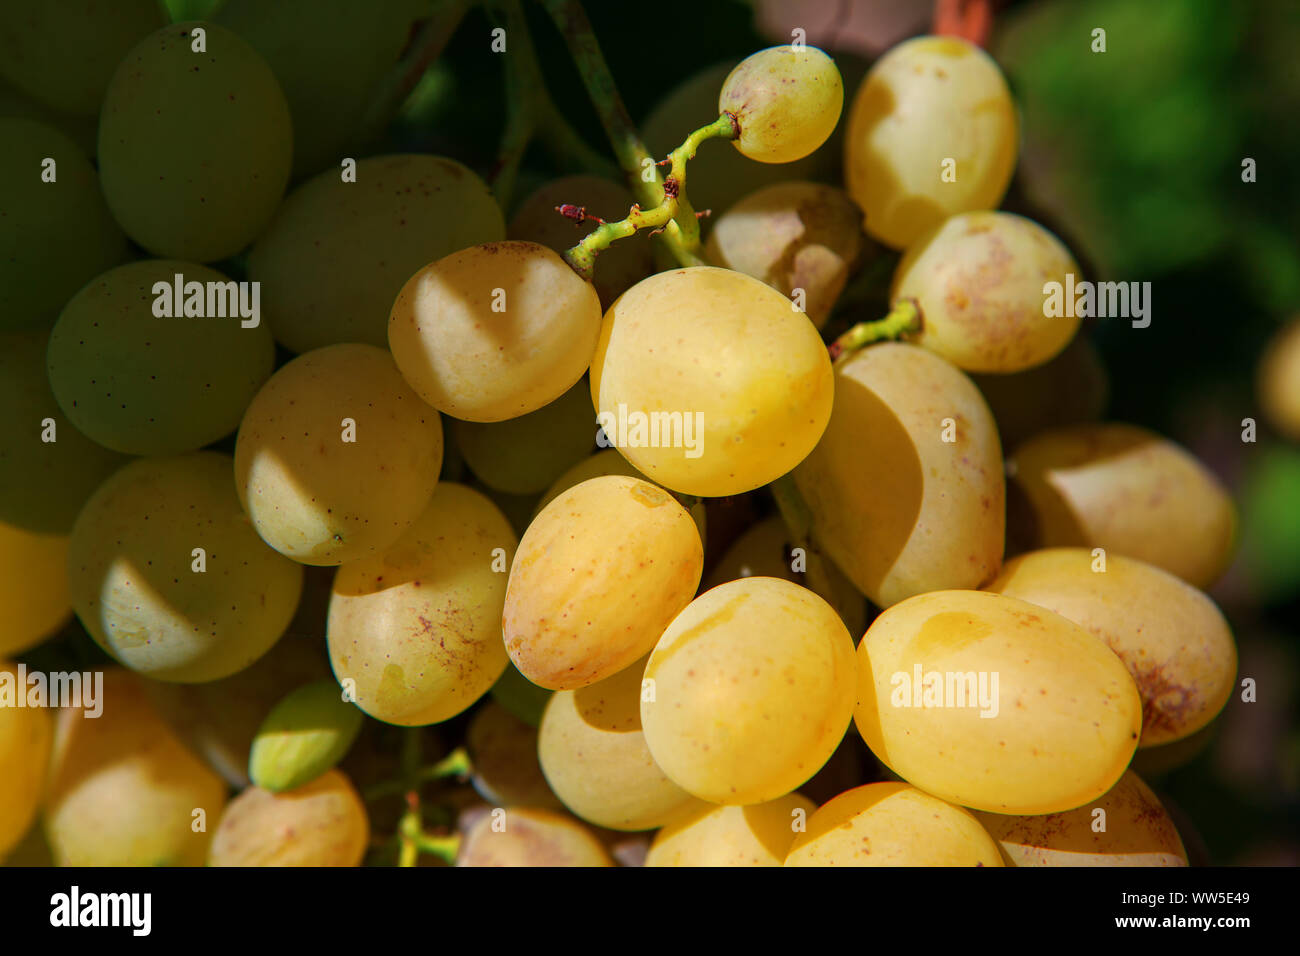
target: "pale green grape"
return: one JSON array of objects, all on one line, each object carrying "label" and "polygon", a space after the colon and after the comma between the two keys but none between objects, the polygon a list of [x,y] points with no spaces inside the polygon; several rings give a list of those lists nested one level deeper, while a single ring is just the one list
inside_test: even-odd
[{"label": "pale green grape", "polygon": [[751,276],[715,267],[697,267],[656,274],[631,288],[607,311],[592,366],[591,393],[605,432],[625,456],[650,479],[674,491],[703,496],[728,496],[752,490],[788,472],[811,451],[828,423],[834,386],[830,360],[814,325],[782,295]]},{"label": "pale green grape", "polygon": [[362,712],[344,700],[336,681],[327,680],[299,687],[277,703],[260,726],[251,748],[247,773],[254,785],[277,793],[305,785],[336,765],[345,755],[361,729],[363,718]]},{"label": "pale green grape", "polygon": [[476,245],[433,262],[410,277],[393,302],[387,340],[402,374],[424,400],[448,415],[473,422],[496,422],[524,415],[556,400],[580,379],[591,361],[601,323],[600,303],[594,288],[575,273],[557,253],[535,242],[509,241]]},{"label": "pale green grape", "polygon": [[58,866],[202,866],[213,831],[226,803],[226,789],[220,778],[195,758],[168,727],[147,698],[143,680],[128,671],[112,667],[104,672],[99,717],[92,717],[82,708],[65,708],[59,712],[49,776],[42,809],[45,830]]},{"label": "pale green grape", "polygon": [[303,787],[278,793],[251,786],[228,804],[213,837],[208,857],[208,866],[269,867],[358,867],[368,846],[370,828],[365,806],[348,777],[333,768]]},{"label": "pale green grape", "polygon": [[137,42],[167,22],[157,0],[115,0],[111,4],[96,0],[10,0],[0,6],[0,74],[31,97],[52,108],[75,115],[90,116],[97,114],[115,68]]},{"label": "pale green grape", "polygon": [[706,255],[711,263],[751,275],[792,299],[802,289],[804,311],[817,328],[822,328],[862,251],[861,212],[842,190],[811,182],[790,182],[764,187],[735,204],[715,222],[706,246]]},{"label": "pale green grape", "polygon": [[845,170],[847,191],[863,210],[865,232],[892,247],[902,249],[954,213],[997,208],[1009,183],[1018,152],[1016,108],[998,65],[979,47],[953,36],[913,38],[892,48],[875,63],[856,94],[850,109],[845,145]]},{"label": "pale green grape", "polygon": [[481,797],[495,807],[512,807],[519,806],[563,810],[563,805],[549,787],[539,762],[537,727],[520,719],[494,700],[488,700],[475,714],[468,728],[466,742],[473,771],[470,782]]},{"label": "pale green grape", "polygon": [[535,683],[553,689],[574,689],[595,683],[633,664],[653,647],[666,625],[693,597],[702,573],[703,549],[696,526],[686,510],[664,490],[632,477],[608,476],[590,479],[560,495],[542,510],[526,531],[511,569],[502,623],[506,648],[519,672]]},{"label": "pale green grape", "polygon": [[710,802],[736,804],[763,803],[789,792],[813,776],[837,748],[851,719],[855,694],[853,640],[833,608],[814,593],[785,580],[751,577],[721,585],[696,598],[663,632],[645,669],[644,679],[653,683],[641,698],[641,718],[647,744],[656,764],[681,788]]},{"label": "pale green grape", "polygon": [[781,867],[796,835],[796,825],[803,826],[816,809],[816,804],[797,792],[766,802],[744,806],[703,806],[685,819],[668,824],[657,833],[644,863],[650,867],[721,867],[726,866]]},{"label": "pale green grape", "polygon": [[68,562],[74,608],[87,631],[108,652],[128,667],[154,679],[191,683],[215,680],[241,671],[264,654],[280,638],[292,618],[302,590],[302,569],[265,546],[256,536],[233,493],[231,458],[212,451],[171,458],[143,459],[124,466],[96,490],[79,515],[71,535]]},{"label": "pale green grape", "polygon": [[4,118],[0,120],[0,204],[6,228],[0,234],[0,331],[50,326],[68,299],[90,279],[128,257],[126,238],[112,218],[100,190],[98,174],[79,147],[61,131],[32,119]]},{"label": "pale green grape", "polygon": [[[98,151],[103,189],[115,217],[130,237],[155,255],[208,262],[238,253],[266,226],[284,194],[290,170],[292,146],[288,108],[276,78],[259,54],[233,32],[211,23],[190,22],[166,26],[141,41],[124,57],[105,94],[100,123]],[[194,52],[195,28],[205,30],[205,52]]]},{"label": "pale green grape", "polygon": [[[37,813],[50,754],[53,724],[48,711],[41,707],[13,706],[17,702],[8,698],[0,708],[0,859],[4,858],[23,838]],[[0,657],[0,675],[14,693],[26,696],[27,688],[19,684],[18,668],[12,663]]]},{"label": "pale green grape", "polygon": [[341,566],[335,578],[328,620],[328,643],[335,676],[363,711],[378,719],[407,727],[445,721],[468,708],[491,688],[507,666],[500,625],[509,567],[518,541],[503,515],[484,495],[465,486],[443,482],[414,524],[385,550]]},{"label": "pale green grape", "polygon": [[409,277],[429,263],[468,246],[504,239],[503,214],[480,177],[454,160],[432,156],[401,154],[361,159],[356,165],[355,182],[343,182],[340,169],[327,170],[294,190],[249,253],[249,278],[262,282],[264,308],[275,339],[295,353],[339,343],[358,342],[387,347],[389,310]]},{"label": "pale green grape", "polygon": [[348,0],[225,0],[213,19],[238,34],[263,56],[282,86],[292,118],[295,174],[310,174],[339,162],[346,153],[342,152],[359,126],[387,71],[393,67],[410,39],[414,23],[430,6],[422,0],[371,0],[364,5]]},{"label": "pale green grape", "polygon": [[70,300],[51,333],[47,353],[48,379],[60,407],[76,427],[102,446],[130,454],[161,455],[195,450],[235,431],[245,409],[274,367],[274,345],[265,325],[244,328],[240,316],[156,316],[157,282],[174,289],[174,275],[183,275],[183,283],[230,283],[226,276],[195,263],[163,260],[146,260],[122,265],[95,278]]},{"label": "pale green grape", "polygon": [[1014,373],[1043,364],[1058,354],[1074,336],[1081,320],[1077,315],[1047,315],[1045,289],[1048,282],[1064,286],[1068,275],[1079,275],[1079,269],[1066,247],[1050,232],[1027,218],[1004,212],[972,212],[955,215],[914,241],[897,265],[891,289],[892,300],[913,299],[921,312],[921,329],[910,338],[967,371],[993,373]]},{"label": "pale green grape", "polygon": [[797,48],[786,45],[762,50],[746,58],[729,74],[722,87],[718,103],[719,113],[731,113],[741,132],[733,144],[746,158],[765,163],[787,163],[808,156],[824,144],[836,127],[843,104],[844,93],[842,80],[833,60],[818,48],[806,46]]},{"label": "pale green grape", "polygon": [[603,845],[589,829],[567,815],[531,808],[510,808],[484,814],[464,835],[456,861],[457,867],[606,867],[614,865]]},{"label": "pale green grape", "polygon": [[261,537],[280,552],[304,564],[335,565],[378,553],[396,541],[425,509],[437,483],[443,446],[440,418],[406,385],[389,353],[369,345],[345,344],[318,349],[301,356],[278,370],[252,400],[241,423],[235,449],[236,485],[240,500]]},{"label": "pale green grape", "polygon": [[494,489],[514,495],[536,494],[547,488],[558,476],[590,452],[595,442],[595,419],[586,382],[580,381],[561,396],[538,410],[506,421],[486,423],[451,420],[451,430],[455,442],[471,471],[485,484]]}]

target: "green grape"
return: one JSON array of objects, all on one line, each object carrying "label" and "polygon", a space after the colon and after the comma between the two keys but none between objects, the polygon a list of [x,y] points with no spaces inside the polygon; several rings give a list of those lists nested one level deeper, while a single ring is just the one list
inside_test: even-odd
[{"label": "green grape", "polygon": [[541,511],[525,533],[510,572],[502,623],[506,649],[518,670],[532,682],[553,689],[576,689],[600,681],[633,664],[650,650],[672,618],[692,600],[702,574],[703,550],[696,525],[684,508],[662,489],[634,478],[608,476],[591,479],[561,494]]},{"label": "green grape", "polygon": [[591,371],[591,394],[607,436],[640,471],[672,491],[711,497],[734,495],[759,487],[788,472],[813,450],[830,416],[833,382],[830,360],[815,327],[784,296],[750,276],[714,267],[695,267],[658,274],[640,282],[617,300],[606,314]]},{"label": "green grape", "polygon": [[859,787],[837,796],[811,816],[806,831],[796,835],[784,865],[791,866],[994,866],[1003,866],[997,844],[970,812],[901,782],[879,782]]},{"label": "green grape", "polygon": [[586,382],[580,381],[559,397],[536,411],[504,421],[484,423],[451,419],[451,432],[466,463],[477,478],[490,488],[513,495],[536,495],[545,489],[561,474],[591,451],[595,438],[595,419]]},{"label": "green grape", "polygon": [[614,865],[603,845],[590,830],[568,816],[546,810],[526,808],[498,809],[478,819],[463,837],[456,862],[457,867],[606,867]]},{"label": "green grape", "polygon": [[507,666],[499,630],[508,570],[518,541],[504,516],[485,496],[468,487],[442,482],[420,518],[387,549],[341,566],[334,581],[326,635],[335,676],[362,711],[388,723],[415,726],[440,722],[459,714],[488,692]]},{"label": "green grape", "polygon": [[181,743],[148,700],[143,681],[133,673],[113,667],[103,672],[102,713],[94,719],[77,707],[59,711],[49,777],[43,803],[43,824],[58,866],[200,866],[205,861],[212,832],[226,802],[225,784]]},{"label": "green grape", "polygon": [[473,770],[471,783],[480,796],[495,807],[531,807],[563,811],[563,805],[549,787],[539,762],[537,728],[518,718],[494,700],[488,700],[474,716],[467,731],[467,746]]},{"label": "green grape", "polygon": [[385,348],[388,344],[388,317],[395,298],[410,277],[429,263],[466,247],[503,239],[505,230],[502,214],[486,185],[474,172],[449,158],[399,153],[357,161],[355,182],[344,182],[338,170],[327,170],[294,190],[249,253],[249,277],[262,283],[266,316],[276,340],[296,353],[345,342],[361,342]]},{"label": "green grape", "polygon": [[226,0],[163,0],[172,22],[209,19],[223,4]]},{"label": "green grape", "polygon": [[78,432],[62,413],[52,393],[46,371],[47,334],[39,332],[0,334],[0,408],[5,408],[5,417],[0,422],[0,524],[50,534],[66,535],[86,499],[104,478],[126,459],[94,443]]},{"label": "green grape", "polygon": [[796,297],[802,289],[803,309],[818,330],[823,327],[862,251],[861,212],[842,190],[816,183],[791,182],[767,186],[742,199],[716,220],[705,249],[710,263],[744,273],[764,282],[787,297]]},{"label": "green grape", "polygon": [[278,793],[251,786],[229,803],[213,836],[207,863],[216,867],[359,867],[368,846],[370,829],[365,806],[348,777],[333,768],[300,788]]},{"label": "green grape", "polygon": [[255,535],[232,492],[230,457],[214,452],[201,452],[173,458],[139,460],[123,467],[99,487],[78,516],[70,538],[68,564],[74,608],[83,625],[100,646],[127,667],[157,680],[193,683],[215,680],[237,673],[258,659],[280,638],[292,618],[302,590],[302,569],[265,546]]},{"label": "green grape", "polygon": [[15,654],[34,646],[57,632],[72,613],[72,601],[67,567],[68,539],[66,535],[35,532],[0,520],[0,655]]},{"label": "green grape", "polygon": [[426,508],[437,484],[443,446],[440,418],[406,384],[388,352],[363,344],[343,344],[315,350],[299,357],[278,370],[252,400],[241,422],[235,450],[236,485],[240,501],[261,537],[275,549],[303,564],[334,565],[376,554],[395,542]]},{"label": "green grape", "polygon": [[557,253],[534,242],[508,241],[471,246],[428,265],[408,279],[392,306],[387,340],[404,377],[424,400],[448,415],[474,422],[498,422],[530,413],[557,399],[580,379],[590,363],[601,321],[600,303],[593,287],[577,276]]},{"label": "green grape", "polygon": [[697,597],[663,632],[649,660],[643,679],[652,683],[640,702],[645,739],[656,764],[685,791],[715,803],[750,804],[770,801],[812,778],[838,746],[850,721],[854,700],[853,640],[835,611],[814,593],[785,580],[751,577],[721,585]]},{"label": "green grape", "polygon": [[[0,706],[0,859],[6,857],[22,840],[36,816],[40,801],[50,754],[53,724],[48,711],[40,707],[15,706],[11,699]],[[0,674],[16,694],[26,695],[28,689],[20,684],[17,667],[12,663],[0,658]]]},{"label": "green grape", "polygon": [[[278,83],[267,64],[249,45],[229,30],[211,23],[188,22],[166,26],[141,41],[124,57],[106,92],[100,121],[98,150],[102,183],[109,207],[128,235],[154,255],[205,262],[226,258],[240,251],[264,229],[280,202],[288,180],[292,153],[289,112]],[[198,27],[205,31],[205,52],[193,51]]]},{"label": "green grape", "polygon": [[[1131,769],[1103,796],[1074,810],[1035,816],[1017,816],[980,812],[975,815],[1000,846],[1009,866],[1171,866],[1188,866],[1187,855],[1173,821],[1149,787]],[[1104,812],[1105,827],[1097,828],[1098,808]]]},{"label": "green grape", "polygon": [[236,33],[264,57],[283,89],[292,119],[295,175],[311,174],[339,162],[388,72],[394,67],[411,37],[417,19],[428,12],[429,4],[423,0],[375,0],[361,5],[349,0],[225,0],[213,19]]},{"label": "green grape", "polygon": [[1294,318],[1271,338],[1259,360],[1256,379],[1258,402],[1268,421],[1290,441],[1300,442],[1300,318]]},{"label": "green grape", "polygon": [[[579,224],[559,214],[555,208],[566,203],[583,207],[588,215],[595,215],[612,222],[624,219],[635,201],[633,196],[624,186],[591,175],[577,175],[555,179],[540,187],[519,205],[508,224],[509,239],[536,242],[561,253],[576,245],[595,226],[590,222]],[[653,251],[649,242],[641,238],[616,241],[598,255],[593,282],[602,307],[606,308],[627,289],[655,271]]]},{"label": "green grape", "polygon": [[1027,502],[1032,516],[1032,542],[1035,547],[1084,546],[1139,559],[1177,575],[1195,587],[1208,588],[1226,568],[1233,550],[1237,519],[1233,502],[1217,478],[1185,449],[1147,430],[1126,424],[1102,423],[1051,429],[1022,444],[1008,462],[1008,474]]},{"label": "green grape", "polygon": [[1135,685],[1123,663],[1106,645],[1074,623],[1042,607],[1009,597],[977,591],[941,590],[916,596],[883,611],[858,646],[857,728],[877,758],[906,781],[947,802],[1006,815],[1053,813],[1078,807],[1104,794],[1121,777],[1137,746],[1142,723],[1142,703]]},{"label": "green grape", "polygon": [[172,289],[178,273],[185,283],[230,283],[226,276],[194,263],[163,260],[147,260],[122,265],[95,278],[70,300],[51,333],[47,353],[48,376],[57,403],[74,425],[98,444],[127,454],[162,455],[196,450],[233,432],[245,409],[274,366],[274,346],[269,332],[263,325],[245,328],[240,317],[156,316],[155,284],[161,283]]},{"label": "green grape", "polygon": [[1079,275],[1079,268],[1064,245],[1050,232],[1028,219],[1010,213],[981,211],[955,215],[913,241],[897,266],[891,288],[891,300],[913,299],[921,314],[921,330],[911,336],[911,340],[939,354],[961,368],[973,372],[1014,373],[1043,364],[1061,352],[1074,336],[1081,320],[1078,316],[1047,316],[1045,286],[1052,281],[1064,286],[1068,275]]},{"label": "green grape", "polygon": [[884,342],[861,350],[836,367],[834,412],[821,442],[794,472],[794,479],[812,514],[814,537],[833,561],[868,598],[883,608],[913,595],[942,588],[980,586],[998,571],[1004,542],[1004,482],[998,436],[987,406],[971,381],[945,360],[917,346]]},{"label": "green grape", "polygon": [[275,793],[298,788],[314,780],[339,763],[353,743],[362,725],[363,713],[344,699],[335,680],[327,680],[299,687],[275,705],[260,727],[251,747],[247,774],[254,785]]},{"label": "green grape", "polygon": [[845,144],[846,189],[864,212],[865,232],[889,246],[903,250],[951,214],[997,208],[1007,188],[1016,162],[1018,133],[1015,106],[998,65],[980,48],[960,38],[925,36],[902,42],[878,59],[857,91],[850,109]]},{"label": "green grape", "polygon": [[0,333],[13,329],[48,328],[72,295],[97,274],[128,258],[126,238],[112,218],[99,188],[99,176],[80,148],[61,131],[32,119],[0,118],[0,204],[6,227],[0,235]]},{"label": "green grape", "polygon": [[806,157],[823,145],[835,129],[842,109],[844,96],[842,79],[832,59],[816,47],[786,45],[769,48],[750,55],[731,72],[723,83],[718,102],[718,113],[731,113],[741,132],[733,144],[748,159],[766,163],[786,163]]},{"label": "green grape", "polygon": [[1033,551],[1008,562],[986,589],[1048,608],[1101,638],[1122,660],[1137,684],[1143,706],[1143,728],[1139,747],[1165,744],[1187,737],[1209,724],[1227,703],[1234,687],[1237,669],[1236,647],[1228,623],[1210,598],[1177,577],[1151,565],[1115,554],[1102,558],[1084,548],[1059,548]]},{"label": "green grape", "polygon": [[668,824],[658,831],[647,855],[645,865],[649,867],[778,867],[782,865],[796,834],[796,824],[803,824],[816,810],[817,805],[798,793],[792,793],[766,802],[744,806],[703,806],[685,819]]},{"label": "green grape", "polygon": [[157,0],[116,0],[112,4],[96,0],[11,0],[0,6],[0,74],[29,96],[54,109],[81,116],[97,115],[111,78],[120,61],[138,41],[167,22]]},{"label": "green grape", "polygon": [[494,701],[518,719],[535,728],[539,726],[546,705],[554,691],[534,684],[522,675],[512,663],[508,663],[502,675],[491,689],[491,695]]},{"label": "green grape", "polygon": [[654,762],[642,734],[640,708],[645,658],[605,679],[574,691],[556,691],[543,714],[536,753],[550,788],[575,815],[591,823],[616,830],[633,831],[656,828],[704,808],[704,804],[668,779]]}]

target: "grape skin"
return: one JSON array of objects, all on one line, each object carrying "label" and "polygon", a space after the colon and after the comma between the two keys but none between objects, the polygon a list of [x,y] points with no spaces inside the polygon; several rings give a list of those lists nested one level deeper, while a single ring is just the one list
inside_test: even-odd
[{"label": "grape skin", "polygon": [[644,864],[651,867],[781,866],[796,835],[794,824],[798,818],[805,823],[816,811],[816,804],[797,792],[767,802],[745,806],[703,806],[685,819],[668,824],[657,832]]},{"label": "grape skin", "polygon": [[[43,708],[0,706],[0,859],[4,858],[22,839],[36,815],[49,759],[53,732],[53,722],[48,711]],[[18,679],[16,664],[0,658],[0,671],[16,684]],[[17,693],[26,693],[26,689],[18,686]]]},{"label": "grape skin", "polygon": [[816,47],[794,47],[786,45],[762,50],[746,58],[726,77],[719,96],[718,112],[732,114],[741,132],[732,144],[749,159],[765,163],[787,163],[806,157],[824,144],[838,124],[844,96],[842,79],[832,59]]}]

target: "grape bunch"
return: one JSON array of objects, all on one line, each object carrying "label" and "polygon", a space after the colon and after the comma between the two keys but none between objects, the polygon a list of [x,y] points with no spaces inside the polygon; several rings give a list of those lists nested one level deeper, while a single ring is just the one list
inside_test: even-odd
[{"label": "grape bunch", "polygon": [[[1189,450],[1141,426],[1101,419],[1106,377],[1081,316],[1048,308],[1048,287],[1084,281],[1078,258],[1047,226],[1002,206],[1018,161],[1020,114],[998,63],[976,44],[952,34],[906,39],[861,74],[799,40],[706,70],[667,97],[637,132],[597,56],[578,63],[614,141],[613,159],[585,143],[540,81],[517,3],[493,3],[464,21],[417,0],[232,0],[170,23],[154,3],[19,0],[0,11],[0,75],[25,107],[0,113],[0,641],[0,855],[20,865],[899,866],[1184,866],[1190,858],[1179,824],[1140,775],[1144,757],[1199,742],[1235,697],[1238,646],[1209,590],[1231,563],[1239,519],[1225,484]],[[399,145],[448,41],[489,44],[494,17],[505,24],[509,116],[500,157]],[[1261,398],[1282,431],[1300,434],[1300,335],[1291,328],[1261,367]],[[513,200],[530,136],[550,148],[559,171]],[[556,21],[587,31],[576,3],[546,0]]]}]

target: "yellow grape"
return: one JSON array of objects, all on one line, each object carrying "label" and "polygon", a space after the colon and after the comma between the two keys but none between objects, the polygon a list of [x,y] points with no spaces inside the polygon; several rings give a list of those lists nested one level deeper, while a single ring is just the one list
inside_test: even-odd
[{"label": "yellow grape", "polygon": [[593,824],[612,829],[634,831],[660,827],[705,806],[666,777],[651,757],[642,730],[640,710],[644,659],[605,679],[574,691],[560,691],[553,695],[543,714],[538,741],[538,754],[544,775],[552,790],[575,815]]},{"label": "yellow grape", "polygon": [[[48,711],[41,707],[16,706],[17,700],[0,698],[0,775],[0,860],[21,842],[37,814],[50,755],[53,724]],[[0,678],[13,694],[26,696],[27,688],[18,683],[19,677],[17,666],[0,657]]]},{"label": "yellow grape", "polygon": [[73,607],[67,566],[68,540],[67,535],[36,532],[0,521],[0,655],[15,654],[34,646],[55,633],[71,615]]},{"label": "yellow grape", "polygon": [[191,683],[220,679],[243,670],[267,652],[289,626],[302,591],[302,568],[268,548],[254,533],[232,490],[230,457],[207,451],[174,458],[142,459],[126,465],[101,485],[83,508],[71,533],[68,561],[74,608],[83,625],[99,645],[124,665],[153,679]]},{"label": "yellow grape", "polygon": [[1067,249],[1052,233],[1030,220],[1012,213],[979,211],[953,215],[911,243],[896,268],[890,293],[892,300],[911,299],[919,305],[922,329],[909,338],[970,372],[1013,373],[1040,365],[1059,354],[1074,336],[1081,320],[1078,316],[1046,316],[1044,287],[1047,282],[1066,283],[1066,275],[1078,275],[1080,270]]},{"label": "yellow grape", "polygon": [[344,182],[338,169],[329,169],[292,191],[249,254],[249,276],[262,283],[264,311],[276,341],[297,353],[345,342],[359,342],[385,348],[388,344],[388,319],[394,300],[412,274],[434,260],[473,245],[503,239],[505,229],[502,214],[486,185],[473,171],[449,158],[397,153],[357,161],[355,182]]},{"label": "yellow grape", "polygon": [[715,803],[742,804],[762,803],[793,790],[815,774],[838,746],[850,721],[854,701],[853,640],[835,611],[814,593],[785,580],[752,577],[724,584],[704,593],[673,619],[652,653],[643,678],[651,682],[642,696],[641,715],[645,737],[653,758],[668,777],[693,795]]},{"label": "yellow grape", "polygon": [[[608,221],[618,221],[626,216],[635,200],[632,194],[622,185],[590,175],[576,175],[556,179],[539,188],[519,205],[509,223],[507,236],[514,240],[526,240],[542,244],[561,254],[575,245],[596,226],[589,222],[579,224],[557,213],[556,207],[567,203],[585,208],[588,215],[596,215]],[[655,271],[652,245],[644,238],[630,238],[615,242],[598,255],[593,282],[602,307],[606,308],[626,290]]]},{"label": "yellow grape", "polygon": [[1073,809],[1105,793],[1119,778],[1135,751],[1141,727],[1142,705],[1135,684],[1118,657],[1079,626],[1046,609],[1016,599],[978,591],[945,590],[922,594],[887,609],[874,621],[858,648],[858,703],[854,722],[874,754],[904,780],[950,803],[999,813],[1036,814]]},{"label": "yellow grape", "polygon": [[208,866],[267,867],[359,867],[369,843],[369,823],[364,804],[347,776],[333,768],[311,782],[294,790],[275,793],[252,786],[229,803],[213,836],[208,859]]},{"label": "yellow grape", "polygon": [[900,43],[878,59],[857,91],[850,109],[845,151],[846,183],[851,196],[865,212],[865,232],[894,248],[902,249],[955,213],[996,208],[1002,200],[1016,163],[1018,130],[1015,107],[1003,76],[996,63],[980,48],[954,36],[922,36]]},{"label": "yellow grape", "polygon": [[1150,788],[1130,769],[1106,794],[1076,809],[1059,813],[1031,816],[1015,816],[978,812],[976,816],[1001,847],[1006,861],[1011,866],[1058,866],[1187,867],[1187,855],[1174,823]]},{"label": "yellow grape", "polygon": [[1012,560],[986,589],[1045,607],[1076,623],[1103,640],[1121,658],[1137,684],[1143,703],[1142,747],[1168,743],[1194,734],[1217,716],[1228,700],[1236,683],[1237,651],[1228,623],[1210,598],[1175,576],[1144,562],[1115,555],[1098,556],[1084,548],[1056,548],[1030,552]]},{"label": "yellow grape", "polygon": [[532,682],[551,689],[570,690],[598,682],[633,664],[651,649],[673,617],[692,600],[702,574],[703,549],[696,525],[684,508],[662,489],[634,478],[607,476],[590,479],[563,493],[543,509],[524,534],[511,569],[502,623],[506,649],[518,670]]},{"label": "yellow grape", "polygon": [[484,696],[503,673],[507,660],[499,631],[507,577],[517,540],[504,515],[481,493],[454,483],[441,483],[422,515],[391,546],[375,554],[340,566],[335,578],[326,631],[334,674],[362,710],[381,721],[406,726],[426,725],[450,719]]},{"label": "yellow grape", "polygon": [[393,302],[388,329],[388,343],[405,378],[425,401],[454,418],[477,422],[497,422],[527,414],[557,399],[580,379],[590,363],[601,321],[600,301],[593,286],[578,276],[555,251],[536,243],[513,240],[472,246],[428,264],[410,277]]},{"label": "yellow grape", "polygon": [[127,670],[111,668],[103,672],[102,713],[93,719],[78,708],[59,711],[43,812],[44,827],[59,866],[202,866],[212,835],[226,802],[226,789],[220,778],[203,764],[182,744],[148,700],[144,681]]},{"label": "yellow grape", "polygon": [[973,814],[905,783],[881,782],[858,787],[837,796],[812,815],[805,832],[797,833],[784,865],[800,867],[821,866],[927,866],[938,867],[977,866],[1003,866],[997,845]]},{"label": "yellow grape", "polygon": [[533,807],[542,809],[563,810],[563,805],[548,784],[539,761],[538,744],[538,729],[516,716],[495,700],[488,700],[474,715],[467,730],[466,743],[472,768],[471,784],[482,798],[496,807]]},{"label": "yellow grape", "polygon": [[816,811],[816,804],[796,792],[766,802],[745,806],[703,806],[685,819],[666,825],[657,832],[644,864],[650,867],[711,867],[750,866],[777,867],[782,865],[798,830]]},{"label": "yellow grape", "polygon": [[456,861],[457,867],[606,867],[614,865],[601,842],[583,825],[567,816],[541,809],[521,808],[497,809],[481,817],[464,835]]},{"label": "yellow grape", "polygon": [[236,485],[241,502],[263,540],[282,553],[304,564],[336,565],[378,553],[402,535],[427,506],[436,485],[443,452],[442,427],[437,413],[422,402],[401,377],[389,353],[367,344],[345,344],[319,349],[298,357],[277,371],[252,400],[240,426],[235,451]]},{"label": "yellow grape", "polygon": [[1046,431],[1021,445],[1008,462],[1008,474],[1029,507],[1030,540],[1034,547],[1082,546],[1133,557],[1169,571],[1197,588],[1209,588],[1228,565],[1233,550],[1237,521],[1234,503],[1216,477],[1181,446],[1145,429],[1121,423],[1083,424]]},{"label": "yellow grape", "polygon": [[[144,38],[123,57],[105,93],[99,128],[98,153],[103,190],[115,218],[131,238],[156,256],[206,262],[226,258],[240,251],[264,229],[280,202],[289,178],[292,153],[291,117],[280,85],[262,57],[239,36],[211,22],[170,24]],[[194,51],[198,26],[205,30],[205,51]]]},{"label": "yellow grape", "polygon": [[971,381],[945,360],[915,345],[884,343],[866,347],[836,367],[834,411],[820,443],[794,472],[794,480],[813,514],[813,533],[826,552],[860,590],[877,605],[887,607],[913,595],[942,588],[977,587],[997,573],[1004,543],[1004,479],[997,431],[987,406]]},{"label": "yellow grape", "polygon": [[715,221],[705,248],[706,256],[712,264],[742,272],[766,283],[791,299],[802,289],[804,310],[817,329],[821,329],[862,252],[861,211],[843,191],[823,184],[807,182],[787,182],[764,187],[741,200]]},{"label": "yellow grape", "polygon": [[728,76],[722,86],[718,103],[718,113],[730,113],[740,132],[733,144],[746,158],[765,163],[785,163],[804,158],[822,146],[834,131],[839,119],[844,97],[842,80],[833,60],[816,47],[786,45],[761,50],[744,59]]},{"label": "yellow grape", "polygon": [[1294,318],[1271,338],[1259,361],[1256,379],[1258,401],[1268,421],[1291,441],[1300,442],[1300,318]]},{"label": "yellow grape", "polygon": [[672,491],[709,497],[733,495],[752,490],[786,473],[808,454],[822,434],[830,415],[833,381],[829,357],[815,327],[784,296],[750,276],[717,267],[696,267],[655,274],[627,291],[606,313],[591,371],[592,397],[607,436],[640,471]]}]

